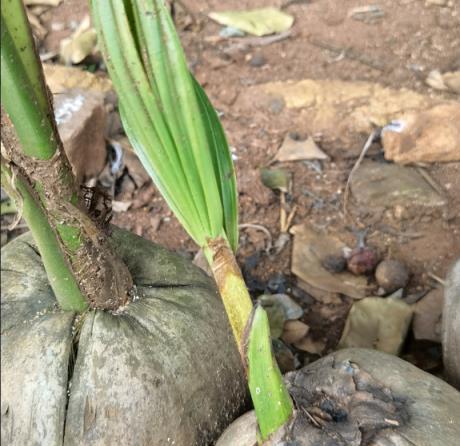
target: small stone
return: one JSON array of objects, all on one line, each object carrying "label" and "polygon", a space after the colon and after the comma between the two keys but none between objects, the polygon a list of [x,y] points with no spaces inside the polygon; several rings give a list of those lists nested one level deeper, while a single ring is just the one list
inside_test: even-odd
[{"label": "small stone", "polygon": [[393,214],[395,219],[399,221],[404,220],[406,217],[407,219],[407,213],[406,208],[400,205],[396,205],[393,210]]},{"label": "small stone", "polygon": [[378,254],[373,248],[369,247],[360,247],[352,250],[347,262],[347,266],[349,271],[356,275],[360,275],[369,273],[373,271],[378,261]]},{"label": "small stone", "polygon": [[265,308],[272,306],[281,306],[284,312],[284,318],[287,320],[293,320],[301,318],[303,315],[303,309],[286,294],[273,294],[271,295],[264,295],[259,298],[262,304]]},{"label": "small stone", "polygon": [[249,62],[250,66],[255,67],[260,67],[266,64],[267,62],[266,58],[260,53],[256,53],[250,58]]},{"label": "small stone", "polygon": [[405,287],[409,280],[409,272],[404,264],[397,260],[384,260],[376,267],[375,277],[377,282],[388,294]]},{"label": "small stone", "polygon": [[298,361],[292,352],[281,340],[277,339],[273,339],[272,342],[275,357],[280,368],[281,373],[286,373],[294,370],[300,365]]},{"label": "small stone", "polygon": [[269,110],[274,114],[279,114],[284,109],[285,105],[285,103],[283,99],[281,98],[274,98],[274,99],[270,101]]}]

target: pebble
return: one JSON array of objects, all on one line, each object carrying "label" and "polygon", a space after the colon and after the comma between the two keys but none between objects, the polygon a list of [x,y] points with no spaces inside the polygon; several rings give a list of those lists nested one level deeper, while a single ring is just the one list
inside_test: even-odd
[{"label": "pebble", "polygon": [[285,103],[283,99],[281,98],[274,98],[270,103],[269,107],[270,111],[274,114],[279,114],[284,109],[285,105]]},{"label": "pebble", "polygon": [[403,263],[397,260],[384,260],[376,267],[375,277],[377,282],[388,294],[405,287],[409,280],[409,271]]},{"label": "pebble", "polygon": [[249,62],[250,66],[255,67],[261,67],[267,63],[267,61],[265,57],[260,53],[256,53],[250,58]]}]

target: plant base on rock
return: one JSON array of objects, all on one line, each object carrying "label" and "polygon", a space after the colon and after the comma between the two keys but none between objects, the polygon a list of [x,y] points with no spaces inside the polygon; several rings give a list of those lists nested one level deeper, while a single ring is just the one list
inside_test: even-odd
[{"label": "plant base on rock", "polygon": [[239,411],[246,398],[246,389],[240,360],[220,298],[214,284],[203,272],[181,257],[125,231],[114,228],[110,243],[129,268],[137,288],[137,299],[117,313],[90,310],[80,315],[59,310],[31,235],[21,237],[2,248],[2,371],[1,420],[2,439],[5,445],[151,445],[200,446],[212,443]]}]

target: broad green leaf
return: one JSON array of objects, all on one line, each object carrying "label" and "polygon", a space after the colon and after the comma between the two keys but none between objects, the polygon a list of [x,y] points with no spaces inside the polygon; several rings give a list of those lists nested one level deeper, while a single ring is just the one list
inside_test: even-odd
[{"label": "broad green leaf", "polygon": [[283,381],[282,376],[274,358],[272,350],[268,317],[264,309],[259,305],[255,310],[250,329],[247,347],[248,375],[249,387],[262,439],[265,440],[287,422],[291,416],[293,411],[292,402]]},{"label": "broad green leaf", "polygon": [[210,238],[227,237],[234,250],[237,243],[237,212],[235,179],[229,148],[216,114],[205,94],[190,74],[181,45],[170,16],[162,0],[125,1],[92,0],[94,21],[111,78],[118,94],[122,119],[125,130],[144,166],[184,227],[200,246],[204,247]]}]

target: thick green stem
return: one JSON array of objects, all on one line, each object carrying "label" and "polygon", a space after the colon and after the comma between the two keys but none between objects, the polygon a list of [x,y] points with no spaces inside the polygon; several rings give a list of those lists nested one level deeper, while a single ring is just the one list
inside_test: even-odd
[{"label": "thick green stem", "polygon": [[[41,256],[49,258],[53,256],[64,261],[62,265],[54,261],[45,261],[45,267],[55,294],[63,308],[84,308],[88,301],[93,308],[116,309],[126,303],[132,286],[132,279],[126,267],[114,254],[109,246],[103,223],[89,218],[56,128],[51,97],[44,81],[43,71],[38,58],[23,4],[21,0],[9,0],[1,2],[1,111],[2,163],[12,175],[13,183],[11,187],[16,190],[19,200],[29,204],[29,209],[40,209],[45,216],[49,227],[47,243],[39,243],[49,251]],[[25,219],[34,234],[40,234],[37,212],[24,212]],[[67,275],[62,276],[62,267],[71,272],[80,292],[77,298],[75,287],[67,287]],[[54,243],[49,241],[50,234],[54,235]]]},{"label": "thick green stem", "polygon": [[205,252],[221,295],[230,324],[244,365],[260,431],[260,436],[263,442],[289,421],[293,411],[293,405],[272,351],[269,323],[265,310],[261,307],[254,308],[242,275],[230,246],[224,237],[209,242]]},{"label": "thick green stem", "polygon": [[244,363],[245,359],[244,345],[245,331],[253,309],[253,305],[242,275],[230,246],[226,239],[222,238],[218,238],[209,242],[205,253],[208,259],[222,299],[232,330],[235,339]]},{"label": "thick green stem", "polygon": [[[1,183],[12,197],[16,196],[16,201],[20,202],[23,215],[29,226],[40,253],[45,268],[48,273],[48,279],[60,306],[64,310],[82,312],[88,307],[87,302],[83,298],[77,282],[72,272],[68,266],[66,260],[62,254],[54,232],[48,222],[46,214],[34,199],[34,192],[27,183],[27,182],[20,178],[13,179],[6,165],[2,165],[2,178],[7,181]],[[14,187],[8,187],[8,184]]]}]

